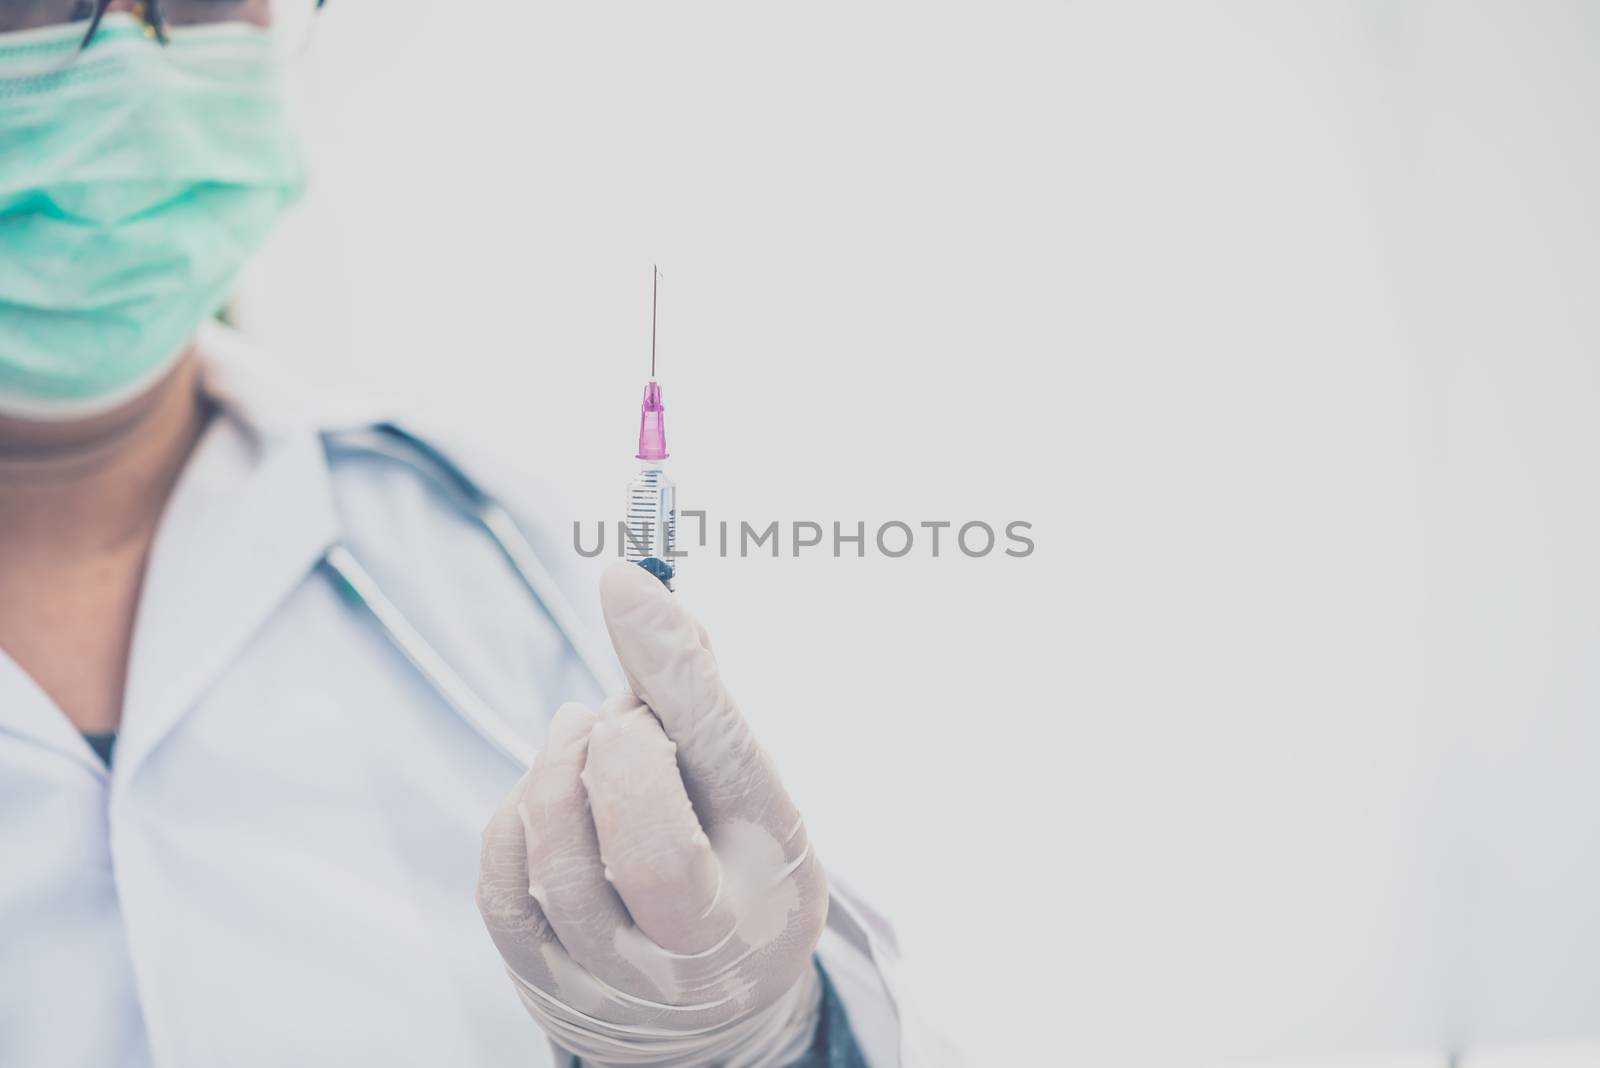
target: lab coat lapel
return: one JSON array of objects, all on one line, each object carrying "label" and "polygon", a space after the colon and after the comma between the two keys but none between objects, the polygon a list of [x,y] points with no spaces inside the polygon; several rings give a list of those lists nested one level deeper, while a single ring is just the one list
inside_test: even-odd
[{"label": "lab coat lapel", "polygon": [[213,332],[202,336],[206,391],[220,407],[177,485],[152,547],[134,630],[115,778],[126,781],[226,669],[295,588],[312,577],[318,561],[338,536],[338,520],[320,434],[293,390],[250,354],[239,352],[237,340]]},{"label": "lab coat lapel", "polygon": [[2,650],[0,650],[0,732],[13,735],[77,761],[99,777],[105,774],[105,767],[59,708],[26,672]]}]

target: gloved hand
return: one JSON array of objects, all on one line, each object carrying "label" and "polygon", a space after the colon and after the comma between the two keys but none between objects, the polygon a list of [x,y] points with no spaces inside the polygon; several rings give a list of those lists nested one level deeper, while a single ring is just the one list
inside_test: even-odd
[{"label": "gloved hand", "polygon": [[657,580],[635,565],[618,563],[602,576],[601,595],[606,624],[632,691],[608,700],[597,715],[572,703],[558,710],[534,766],[510,794],[485,831],[478,898],[481,913],[526,1006],[555,1043],[591,1065],[725,1066],[751,1068],[789,1064],[805,1052],[815,1027],[821,988],[811,959],[827,914],[827,884],[799,814],[720,679],[705,631]]}]

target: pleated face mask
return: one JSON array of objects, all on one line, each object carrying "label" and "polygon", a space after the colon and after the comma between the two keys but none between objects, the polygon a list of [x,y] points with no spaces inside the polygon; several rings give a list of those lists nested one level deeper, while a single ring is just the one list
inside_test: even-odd
[{"label": "pleated face mask", "polygon": [[181,28],[163,46],[131,16],[110,15],[86,50],[74,58],[83,35],[82,26],[60,26],[0,34],[0,414],[42,419],[80,418],[111,410],[153,384],[176,362],[199,323],[223,306],[243,266],[303,187],[303,169],[286,121],[276,53],[267,30],[239,23]]}]

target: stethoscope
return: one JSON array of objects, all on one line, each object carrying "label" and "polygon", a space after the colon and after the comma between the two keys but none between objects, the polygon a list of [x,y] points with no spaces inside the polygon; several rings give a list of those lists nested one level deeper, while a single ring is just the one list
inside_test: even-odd
[{"label": "stethoscope", "polygon": [[[593,644],[572,607],[508,511],[437,449],[393,424],[384,424],[323,434],[330,456],[357,454],[384,458],[402,464],[440,492],[451,506],[482,529],[504,557],[514,575],[572,651],[601,695],[608,695],[622,688],[612,655]],[[537,751],[462,678],[410,622],[346,545],[334,544],[318,564],[347,599],[365,609],[389,640],[448,707],[478,734],[523,769],[531,766]]]}]

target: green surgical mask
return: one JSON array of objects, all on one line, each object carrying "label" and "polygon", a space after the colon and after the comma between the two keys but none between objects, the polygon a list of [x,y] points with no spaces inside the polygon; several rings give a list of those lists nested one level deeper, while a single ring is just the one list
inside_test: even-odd
[{"label": "green surgical mask", "polygon": [[288,130],[270,35],[257,27],[229,24],[178,29],[165,46],[147,36],[141,23],[128,16],[108,16],[90,47],[70,65],[42,74],[57,53],[66,64],[82,35],[81,25],[0,34],[0,413],[39,419],[77,418],[110,410],[154,383],[176,362],[200,322],[223,306],[243,265],[304,185],[300,159]]}]

